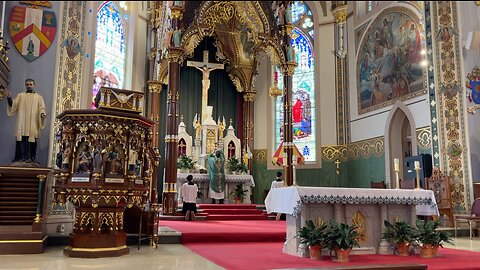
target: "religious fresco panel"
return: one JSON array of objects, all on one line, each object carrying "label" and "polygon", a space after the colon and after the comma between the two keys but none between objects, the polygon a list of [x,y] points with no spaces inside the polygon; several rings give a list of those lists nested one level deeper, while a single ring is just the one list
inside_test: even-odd
[{"label": "religious fresco panel", "polygon": [[359,115],[361,114],[393,104],[398,99],[405,100],[426,93],[425,48],[425,40],[424,29],[417,16],[412,10],[401,7],[385,9],[370,25],[365,34],[360,46],[359,52],[357,56],[357,82]]}]

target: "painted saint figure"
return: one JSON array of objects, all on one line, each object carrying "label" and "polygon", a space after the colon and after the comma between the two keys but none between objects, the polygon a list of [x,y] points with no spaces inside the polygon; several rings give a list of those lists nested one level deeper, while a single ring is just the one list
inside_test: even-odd
[{"label": "painted saint figure", "polygon": [[12,101],[11,94],[8,90],[6,93],[8,105],[7,110],[8,117],[17,114],[14,132],[16,140],[16,148],[14,162],[36,163],[36,155],[37,141],[40,136],[41,130],[45,127],[46,111],[45,104],[42,96],[34,91],[35,83],[34,79],[26,79],[25,82],[26,92],[19,93],[16,98]]}]

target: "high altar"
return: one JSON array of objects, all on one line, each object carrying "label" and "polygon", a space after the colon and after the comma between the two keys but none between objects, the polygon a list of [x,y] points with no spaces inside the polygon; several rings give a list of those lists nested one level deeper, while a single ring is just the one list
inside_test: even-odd
[{"label": "high altar", "polygon": [[294,237],[307,220],[313,220],[319,223],[331,220],[356,225],[360,234],[359,247],[352,250],[353,254],[373,254],[378,253],[378,249],[382,236],[384,220],[394,221],[399,220],[406,221],[414,226],[417,215],[429,216],[438,214],[434,193],[430,190],[396,189],[336,188],[318,187],[307,187],[292,186],[270,190],[265,201],[266,208],[268,213],[274,212],[287,214],[286,227],[287,225],[286,239],[283,252],[291,255],[300,256],[299,251],[300,238]]},{"label": "high altar", "polygon": [[[233,158],[240,160],[242,159],[242,150],[240,139],[236,137],[231,121],[226,134],[224,137],[225,123],[225,119],[215,122],[212,117],[213,106],[207,106],[205,118],[201,124],[197,114],[194,118],[193,125],[195,132],[195,138],[193,141],[191,136],[186,131],[186,126],[183,121],[179,125],[179,133],[178,156],[185,155],[190,157],[198,164],[192,173],[187,173],[179,172],[177,175],[177,192],[179,192],[177,201],[180,205],[182,201],[180,190],[181,185],[186,182],[186,178],[188,174],[192,174],[195,182],[199,185],[199,190],[204,197],[198,199],[203,203],[207,203],[209,183],[209,178],[206,169],[205,169],[209,155],[219,149],[223,150],[226,160]],[[229,200],[229,194],[234,189],[237,184],[241,183],[248,192],[244,203],[250,203],[251,187],[256,186],[252,176],[248,174],[242,175],[235,175],[229,174],[228,168],[225,168],[226,173],[225,188],[225,198],[227,203]],[[248,164],[248,154],[244,150],[243,157],[243,162]]]},{"label": "high altar", "polygon": [[61,134],[58,134],[59,151],[56,156],[55,185],[55,203],[64,204],[69,201],[75,205],[75,220],[73,233],[70,234],[69,245],[64,251],[65,255],[76,257],[103,257],[124,255],[129,252],[126,242],[126,235],[123,229],[125,208],[135,205],[142,207],[148,203],[149,194],[156,194],[152,180],[152,171],[158,160],[158,154],[152,146],[151,126],[155,123],[138,114],[142,111],[143,93],[103,87],[98,96],[99,110],[67,110],[57,117],[60,123]]}]

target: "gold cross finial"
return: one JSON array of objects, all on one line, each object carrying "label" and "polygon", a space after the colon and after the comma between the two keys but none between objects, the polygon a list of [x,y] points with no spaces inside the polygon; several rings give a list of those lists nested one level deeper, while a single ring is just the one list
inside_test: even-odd
[{"label": "gold cross finial", "polygon": [[184,115],[181,115],[181,122],[184,122]]},{"label": "gold cross finial", "polygon": [[230,126],[232,126],[233,120],[230,118],[229,122]]}]

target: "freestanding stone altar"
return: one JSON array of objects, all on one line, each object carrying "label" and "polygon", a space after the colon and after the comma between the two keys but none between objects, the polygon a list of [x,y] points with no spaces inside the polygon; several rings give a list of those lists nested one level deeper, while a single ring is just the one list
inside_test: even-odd
[{"label": "freestanding stone altar", "polygon": [[157,157],[152,147],[152,140],[150,132],[153,122],[139,115],[143,101],[143,93],[110,88],[102,88],[98,97],[99,106],[98,110],[72,110],[64,112],[57,117],[60,124],[61,134],[58,134],[60,149],[56,156],[55,185],[55,202],[61,204],[71,201],[75,206],[75,220],[73,233],[70,234],[69,244],[64,251],[65,255],[75,257],[105,257],[125,255],[129,252],[126,243],[126,235],[123,229],[125,207],[142,206],[146,204],[152,191],[151,169]]},{"label": "freestanding stone altar", "polygon": [[384,220],[394,221],[403,220],[414,226],[417,215],[438,215],[438,210],[433,192],[428,190],[345,188],[311,187],[290,186],[270,190],[265,201],[266,208],[268,213],[274,212],[287,214],[286,227],[287,225],[286,240],[284,246],[284,252],[291,255],[300,256],[297,252],[300,240],[296,235],[300,228],[305,225],[307,220],[321,221],[335,220],[342,223],[357,225],[360,236],[359,243],[360,247],[352,250],[353,254],[373,254],[378,253],[378,248],[382,237]]}]

